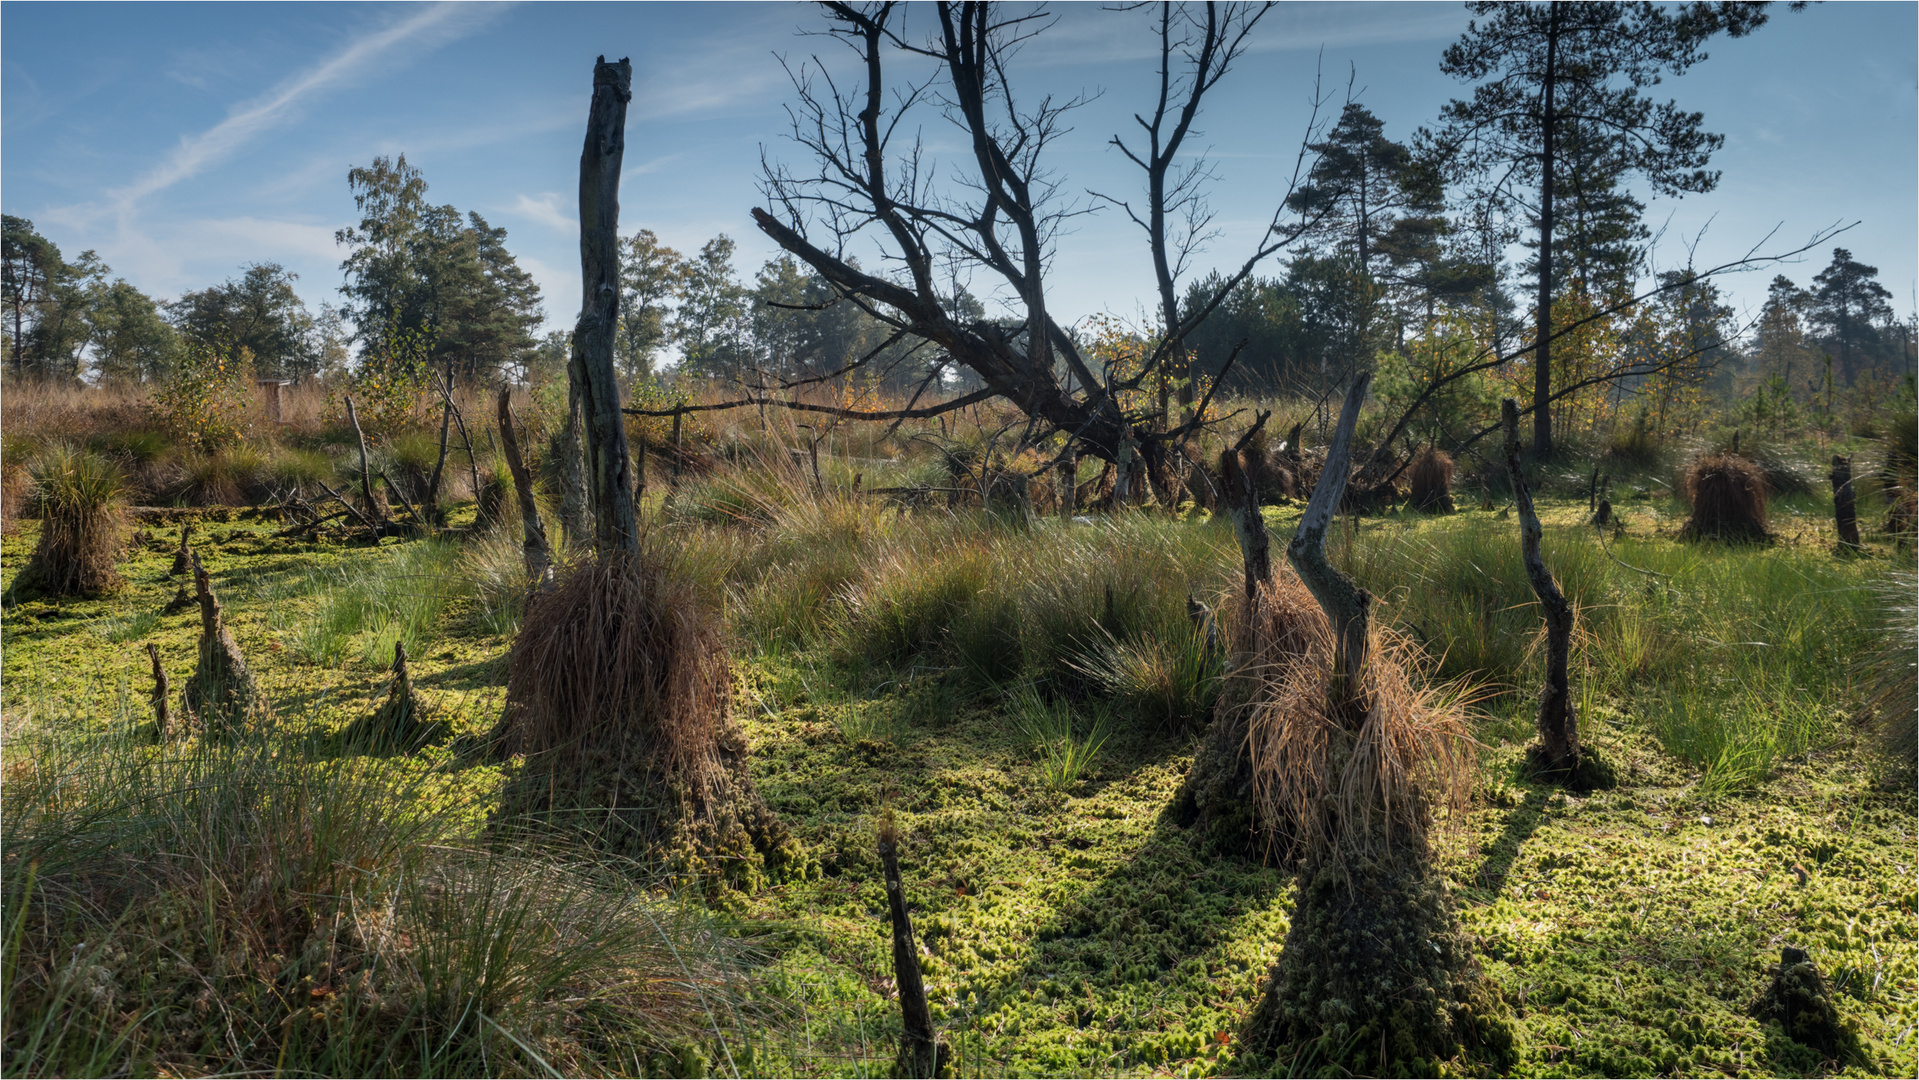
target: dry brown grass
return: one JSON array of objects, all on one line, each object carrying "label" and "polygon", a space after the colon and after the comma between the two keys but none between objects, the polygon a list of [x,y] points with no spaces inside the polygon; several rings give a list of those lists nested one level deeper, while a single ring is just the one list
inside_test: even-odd
[{"label": "dry brown grass", "polygon": [[1262,622],[1240,676],[1254,683],[1245,707],[1256,800],[1276,846],[1305,854],[1366,853],[1376,844],[1423,843],[1435,807],[1460,807],[1470,791],[1474,756],[1464,720],[1464,699],[1455,686],[1424,686],[1425,664],[1413,643],[1375,624],[1363,700],[1369,704],[1356,726],[1333,705],[1334,636],[1330,625],[1307,589],[1289,569],[1282,569],[1263,593]]},{"label": "dry brown grass", "polygon": [[800,851],[761,798],[748,771],[746,738],[727,714],[731,673],[717,613],[705,603],[658,539],[647,537],[637,555],[580,561],[562,570],[552,585],[529,599],[521,630],[510,652],[506,710],[492,737],[501,751],[526,755],[526,763],[503,796],[501,814],[510,827],[515,818],[573,827],[606,849],[647,859],[663,858],[674,871],[713,890],[728,887],[755,889]]},{"label": "dry brown grass", "polygon": [[561,571],[552,587],[532,596],[509,658],[508,721],[502,728],[505,753],[620,762],[636,756],[653,761],[700,790],[710,783],[711,753],[728,701],[729,668],[717,616],[700,603],[691,586],[673,579],[669,560],[659,546],[650,546],[638,557],[582,561]]},{"label": "dry brown grass", "polygon": [[1415,458],[1408,470],[1409,500],[1412,508],[1425,512],[1450,512],[1455,508],[1450,489],[1455,472],[1455,463],[1449,454],[1429,447]]},{"label": "dry brown grass", "polygon": [[1692,507],[1692,513],[1682,530],[1682,536],[1693,539],[1710,537],[1730,541],[1759,541],[1767,538],[1769,489],[1762,468],[1743,456],[1716,453],[1699,456],[1687,468],[1682,483],[1683,494]]},{"label": "dry brown grass", "polygon": [[125,584],[114,565],[125,547],[128,521],[125,482],[118,469],[104,458],[69,445],[58,445],[39,455],[31,466],[32,493],[42,524],[35,551],[13,586],[16,595],[97,596],[113,592]]}]

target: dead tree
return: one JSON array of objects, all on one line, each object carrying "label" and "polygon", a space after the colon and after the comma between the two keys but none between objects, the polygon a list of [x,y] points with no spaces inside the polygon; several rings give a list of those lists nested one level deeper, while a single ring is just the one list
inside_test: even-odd
[{"label": "dead tree", "polygon": [[595,66],[593,94],[580,166],[579,197],[583,303],[571,344],[569,365],[570,389],[577,394],[584,427],[588,501],[594,517],[594,548],[600,555],[639,550],[629,458],[613,360],[621,291],[618,226],[618,198],[627,106],[631,99],[631,64],[625,59],[610,65],[601,56]]},{"label": "dead tree", "polygon": [[1325,532],[1345,493],[1351,467],[1351,443],[1360,410],[1370,384],[1371,372],[1360,375],[1348,391],[1318,483],[1286,552],[1288,561],[1325,612],[1335,634],[1335,662],[1334,693],[1343,705],[1354,705],[1363,693],[1369,636],[1370,612],[1373,597],[1330,563],[1325,553]]},{"label": "dead tree", "polygon": [[523,552],[529,581],[536,583],[544,581],[550,574],[552,555],[532,489],[530,476],[520,453],[510,405],[510,387],[503,382],[498,395],[498,421],[503,453],[513,480],[523,520]]},{"label": "dead tree", "polygon": [[367,442],[358,419],[351,394],[344,396],[347,415],[355,434],[358,451],[362,492],[366,508],[366,513],[377,536],[385,533],[387,524],[383,508],[375,501]]},{"label": "dead tree", "polygon": [[887,897],[892,934],[892,950],[895,978],[903,1019],[903,1033],[895,1074],[904,1077],[936,1077],[944,1073],[948,1047],[937,1037],[920,966],[915,936],[905,900],[898,860],[898,837],[896,824],[889,810],[882,820],[878,846]]},{"label": "dead tree", "polygon": [[1842,549],[1854,551],[1860,550],[1861,542],[1857,523],[1856,506],[1850,458],[1836,455],[1832,459],[1832,467],[1829,477],[1833,487],[1836,530]]},{"label": "dead tree", "polygon": [[1577,773],[1582,758],[1577,719],[1569,688],[1569,658],[1574,612],[1541,556],[1542,527],[1534,507],[1520,457],[1517,404],[1511,399],[1502,400],[1505,461],[1512,483],[1520,527],[1522,554],[1530,584],[1543,609],[1547,633],[1547,682],[1541,690],[1537,721],[1540,742],[1530,753],[1543,773],[1570,777]]},{"label": "dead tree", "polygon": [[[1014,51],[1050,23],[1045,15],[1005,14],[985,3],[937,4],[937,34],[927,43],[907,39],[901,6],[828,3],[829,33],[850,47],[859,61],[860,77],[846,93],[813,63],[795,71],[794,140],[816,163],[802,174],[770,165],[765,184],[771,207],[752,213],[761,231],[828,281],[842,299],[906,336],[929,343],[982,380],[982,390],[938,405],[866,413],[760,395],[708,407],[775,405],[857,419],[931,417],[991,398],[1006,399],[1028,417],[1041,434],[1056,433],[1110,464],[1119,460],[1131,429],[1146,476],[1166,478],[1178,447],[1203,427],[1212,387],[1182,424],[1159,426],[1152,408],[1128,411],[1120,398],[1163,377],[1172,349],[1162,347],[1126,378],[1096,371],[1049,307],[1045,277],[1057,230],[1080,209],[1061,201],[1046,157],[1078,100],[1021,106],[1007,80]],[[970,153],[946,170],[955,182],[942,190],[918,148],[895,145],[894,135],[911,130],[921,108],[933,104],[967,133]],[[943,268],[956,264],[980,269],[1006,286],[1022,315],[1013,322],[965,321],[955,315]],[[1208,302],[1179,315],[1178,341],[1194,330],[1259,263],[1305,231],[1274,218],[1249,257]],[[1214,52],[1179,108],[1192,110],[1223,73],[1241,32],[1214,26]],[[930,59],[939,66],[933,81],[891,92],[884,63],[889,52]],[[900,268],[896,274],[868,274],[842,254],[856,235],[876,237]],[[1168,122],[1150,154],[1159,161],[1164,188],[1190,118]],[[1141,219],[1167,228],[1167,209],[1182,206],[1177,189],[1161,190],[1161,213]]]}]

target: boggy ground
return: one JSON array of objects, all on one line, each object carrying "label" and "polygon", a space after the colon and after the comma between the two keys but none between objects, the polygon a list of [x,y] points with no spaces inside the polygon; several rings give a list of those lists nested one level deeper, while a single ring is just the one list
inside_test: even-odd
[{"label": "boggy ground", "polygon": [[[1238,1069],[1234,1035],[1287,931],[1293,882],[1287,873],[1201,843],[1163,815],[1190,759],[1191,734],[1117,722],[1077,778],[1061,771],[1003,694],[934,652],[882,666],[841,664],[806,642],[740,642],[736,707],[752,738],[757,783],[810,851],[803,876],[727,903],[760,946],[753,995],[780,1005],[781,1022],[724,1028],[707,1055],[719,1067],[766,1075],[874,1075],[888,1070],[898,1030],[874,832],[881,807],[894,810],[934,1010],[964,1075],[1215,1075]],[[1526,782],[1520,770],[1527,696],[1511,692],[1484,703],[1481,774],[1472,810],[1440,833],[1443,864],[1484,965],[1513,1011],[1519,1075],[1912,1075],[1919,1067],[1914,795],[1910,775],[1883,763],[1846,720],[1854,692],[1842,669],[1824,686],[1770,687],[1793,717],[1790,737],[1706,742],[1646,696],[1675,676],[1721,683],[1746,671],[1710,657],[1788,632],[1818,661],[1820,610],[1729,643],[1671,613],[1662,633],[1695,632],[1630,672],[1586,668],[1585,735],[1620,771],[1620,786],[1583,797]],[[377,550],[266,539],[277,525],[245,516],[200,525],[201,551],[285,737],[331,734],[378,707],[394,637],[410,635],[415,685],[430,710],[462,733],[482,732],[499,712],[510,627],[457,548],[389,542]],[[27,733],[68,741],[147,723],[145,641],[157,642],[177,688],[193,665],[196,614],[158,615],[178,584],[164,578],[174,537],[155,526],[123,566],[128,590],[104,601],[21,603],[4,615],[5,724],[13,746]],[[1626,506],[1627,531],[1607,549],[1621,562],[1667,574],[1663,582],[1595,557],[1564,576],[1589,575],[1595,624],[1612,627],[1590,664],[1612,664],[1639,615],[1742,577],[1800,576],[1810,598],[1857,587],[1892,557],[1839,563],[1823,550],[1817,513],[1775,507],[1780,543],[1765,549],[1682,549],[1668,538],[1677,511],[1654,503]],[[1849,1061],[1826,1061],[1750,1015],[1783,944],[1808,948],[1831,980],[1860,1049]],[[1390,537],[1507,537],[1511,522],[1472,510],[1439,522],[1365,519],[1345,556],[1363,576],[1395,567]],[[503,770],[464,759],[451,744],[385,760],[390,769],[424,773],[484,822]],[[352,615],[351,578],[383,567],[410,585]],[[1421,621],[1416,597],[1401,597],[1405,627],[1438,653],[1452,632]],[[32,524],[0,544],[8,583],[33,546]],[[1581,506],[1561,506],[1547,537],[1568,549]],[[1521,633],[1524,611],[1482,620],[1488,638]],[[1732,708],[1736,686],[1685,701]],[[1084,746],[1101,712],[1089,708],[1072,741]]]}]

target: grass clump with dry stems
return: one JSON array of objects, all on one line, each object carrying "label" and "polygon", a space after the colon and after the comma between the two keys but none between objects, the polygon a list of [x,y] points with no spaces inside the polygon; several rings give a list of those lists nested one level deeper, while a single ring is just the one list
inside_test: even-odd
[{"label": "grass clump with dry stems", "polygon": [[42,522],[33,556],[9,590],[9,597],[50,596],[96,597],[115,592],[125,584],[116,566],[125,546],[128,523],[125,481],[116,466],[105,458],[67,443],[43,451],[30,466],[32,502]]},{"label": "grass clump with dry stems", "polygon": [[645,890],[646,877],[567,857],[549,843],[535,852],[477,846],[472,805],[430,772],[404,776],[368,757],[313,757],[260,738],[218,745],[198,741],[156,749],[110,735],[78,742],[32,739],[9,758],[4,836],[5,1070],[10,1075],[70,1075],[285,1073],[320,1075],[652,1074],[730,1013],[739,995],[737,946],[695,907]]},{"label": "grass clump with dry stems", "polygon": [[1682,531],[1685,537],[1695,539],[1713,538],[1729,542],[1758,542],[1768,539],[1768,498],[1770,491],[1764,470],[1749,458],[1729,453],[1704,454],[1689,464],[1683,476],[1683,495],[1693,510]]},{"label": "grass clump with dry stems", "polygon": [[618,553],[575,563],[530,598],[509,655],[505,711],[491,738],[498,752],[524,760],[503,794],[499,818],[509,828],[531,821],[588,838],[593,845],[632,858],[667,860],[676,872],[716,889],[752,890],[799,867],[800,850],[761,799],[746,768],[747,742],[728,710],[732,676],[719,622],[657,540],[649,539],[636,554]]}]

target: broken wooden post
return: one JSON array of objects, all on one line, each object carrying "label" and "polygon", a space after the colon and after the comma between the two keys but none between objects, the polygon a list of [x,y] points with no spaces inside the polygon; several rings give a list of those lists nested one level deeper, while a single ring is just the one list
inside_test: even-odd
[{"label": "broken wooden post", "polygon": [[626,58],[610,65],[601,56],[595,64],[593,93],[580,165],[579,198],[583,299],[570,354],[569,373],[572,387],[577,389],[585,428],[588,499],[593,511],[595,549],[601,554],[637,552],[639,547],[624,426],[613,359],[621,289],[618,226],[618,196],[627,106],[631,99],[631,64]]},{"label": "broken wooden post", "polygon": [[941,1074],[947,1049],[936,1036],[919,961],[916,942],[904,897],[897,853],[898,841],[897,826],[890,809],[882,817],[878,846],[883,872],[892,931],[892,949],[895,977],[903,1018],[903,1033],[895,1073],[903,1077],[935,1077]]},{"label": "broken wooden post", "polygon": [[1230,449],[1223,450],[1221,455],[1222,501],[1227,510],[1242,557],[1244,584],[1242,607],[1242,626],[1249,628],[1255,626],[1255,609],[1259,589],[1270,580],[1272,572],[1270,536],[1259,508],[1258,494],[1245,453],[1247,446],[1255,444],[1271,412],[1260,412],[1253,424]]},{"label": "broken wooden post", "polygon": [[1538,755],[1547,772],[1571,774],[1578,766],[1581,755],[1576,716],[1569,689],[1569,658],[1573,611],[1541,556],[1542,527],[1534,507],[1519,456],[1516,402],[1506,398],[1502,403],[1506,463],[1511,478],[1519,518],[1523,558],[1532,589],[1542,605],[1547,629],[1548,656],[1546,685],[1541,690],[1537,724],[1540,740]]},{"label": "broken wooden post", "polygon": [[151,692],[151,700],[155,715],[157,740],[163,741],[168,737],[169,719],[169,680],[161,661],[157,645],[150,642],[145,645],[149,656],[154,686]]},{"label": "broken wooden post", "polygon": [[1833,486],[1835,522],[1840,545],[1845,549],[1855,551],[1860,549],[1861,543],[1857,522],[1855,496],[1850,458],[1835,455],[1832,459],[1832,466],[1829,478]]},{"label": "broken wooden post", "polygon": [[1351,466],[1351,440],[1373,374],[1366,372],[1357,377],[1347,394],[1318,482],[1287,551],[1287,559],[1331,622],[1335,637],[1334,699],[1342,705],[1353,704],[1363,692],[1364,667],[1367,659],[1370,607],[1374,597],[1331,564],[1325,553],[1325,533],[1345,491]]},{"label": "broken wooden post", "polygon": [[552,555],[533,494],[530,477],[519,451],[510,405],[510,387],[503,381],[498,400],[498,420],[503,454],[512,476],[523,519],[523,552],[529,581],[535,584],[544,582],[550,574]]}]

